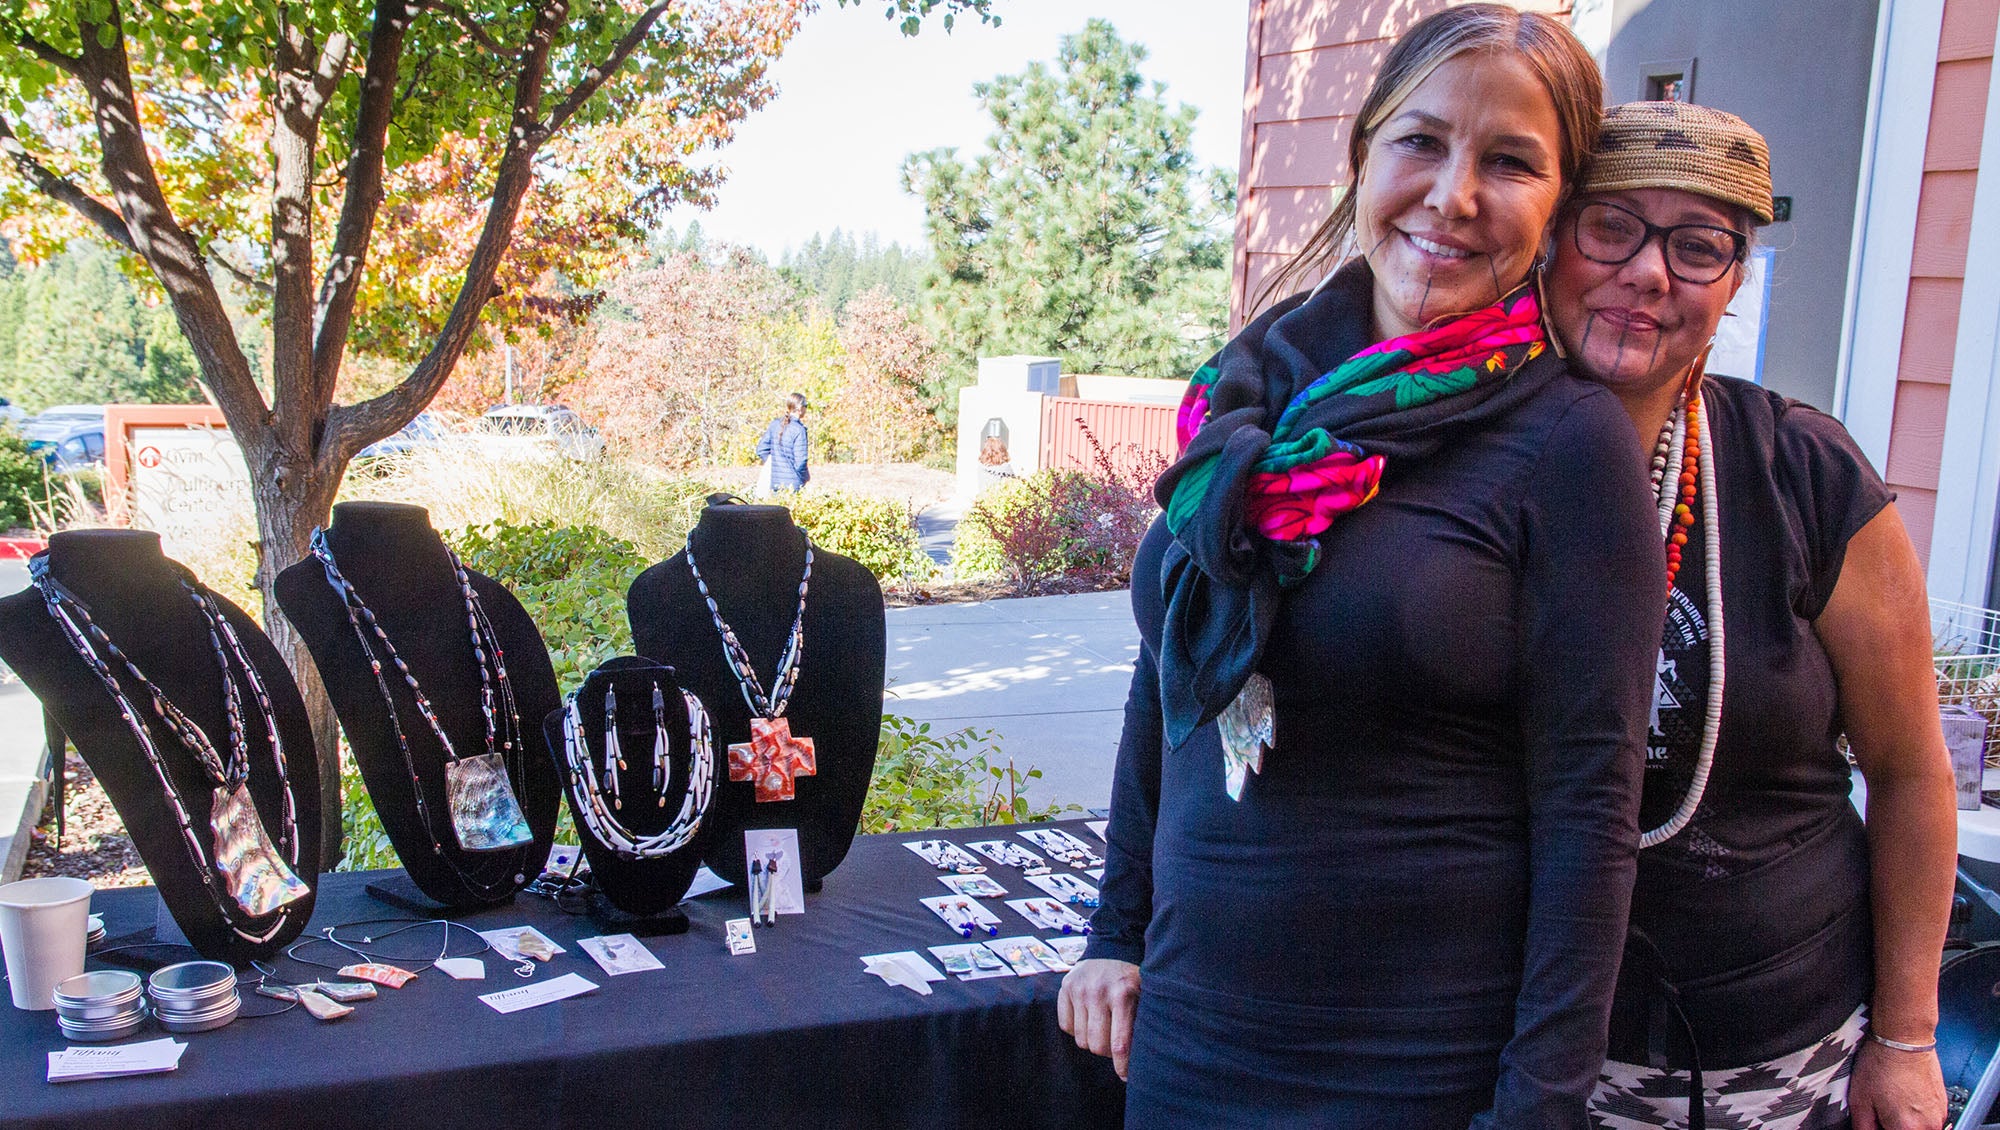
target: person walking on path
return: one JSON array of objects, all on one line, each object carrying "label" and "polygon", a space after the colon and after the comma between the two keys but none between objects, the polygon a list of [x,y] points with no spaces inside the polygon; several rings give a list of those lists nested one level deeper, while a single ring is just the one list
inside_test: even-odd
[{"label": "person walking on path", "polygon": [[787,396],[785,413],[769,422],[756,448],[756,454],[764,466],[760,474],[760,494],[798,491],[811,479],[808,464],[808,432],[803,420],[808,405],[803,393],[793,392]]}]

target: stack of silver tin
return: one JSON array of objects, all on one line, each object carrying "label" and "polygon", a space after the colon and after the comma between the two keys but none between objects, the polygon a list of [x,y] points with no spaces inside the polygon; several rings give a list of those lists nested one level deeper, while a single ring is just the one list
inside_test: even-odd
[{"label": "stack of silver tin", "polygon": [[54,988],[53,997],[61,1032],[71,1040],[89,1042],[118,1040],[136,1033],[143,1026],[146,1013],[140,978],[135,973],[119,970],[102,970],[83,973],[63,980]]},{"label": "stack of silver tin", "polygon": [[234,969],[223,962],[198,960],[163,967],[152,974],[147,987],[153,1002],[154,1015],[161,1028],[176,1033],[200,1032],[224,1026],[237,1017],[241,1003]]}]

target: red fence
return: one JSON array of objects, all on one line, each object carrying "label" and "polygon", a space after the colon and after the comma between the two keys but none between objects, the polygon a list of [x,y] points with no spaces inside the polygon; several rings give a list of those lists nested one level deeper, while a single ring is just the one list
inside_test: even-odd
[{"label": "red fence", "polygon": [[1096,470],[1096,456],[1086,435],[1086,429],[1121,471],[1137,465],[1158,469],[1177,455],[1175,424],[1177,406],[1092,400],[1069,397],[1045,397],[1043,403],[1040,468]]}]

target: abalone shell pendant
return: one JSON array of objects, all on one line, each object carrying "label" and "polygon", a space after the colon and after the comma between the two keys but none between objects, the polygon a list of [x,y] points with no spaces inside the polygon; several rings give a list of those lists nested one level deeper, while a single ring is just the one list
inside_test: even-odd
[{"label": "abalone shell pendant", "polygon": [[1217,726],[1222,745],[1226,790],[1231,800],[1239,800],[1249,772],[1260,772],[1264,753],[1275,746],[1275,712],[1273,692],[1269,679],[1260,673],[1252,673],[1238,694],[1217,718]]},{"label": "abalone shell pendant", "polygon": [[447,794],[454,832],[462,848],[467,851],[493,851],[517,846],[532,841],[533,835],[511,786],[502,754],[492,752],[459,759],[446,764]]},{"label": "abalone shell pendant", "polygon": [[214,835],[214,860],[228,893],[250,918],[263,918],[308,895],[311,889],[291,870],[270,840],[250,794],[247,783],[215,789],[211,822]]}]

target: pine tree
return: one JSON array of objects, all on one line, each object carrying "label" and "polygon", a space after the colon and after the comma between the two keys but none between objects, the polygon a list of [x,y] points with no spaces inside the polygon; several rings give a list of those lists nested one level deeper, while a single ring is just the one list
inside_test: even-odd
[{"label": "pine tree", "polygon": [[925,199],[927,234],[935,266],[926,286],[927,303],[952,363],[940,400],[940,418],[955,418],[954,388],[969,380],[978,356],[1024,353],[1060,355],[1068,372],[1111,372],[1158,377],[1182,376],[1219,345],[1226,328],[1228,238],[1223,220],[1234,205],[1229,173],[1199,170],[1189,144],[1197,111],[1192,106],[1168,107],[1163,84],[1143,78],[1144,47],[1122,41],[1109,22],[1092,19],[1080,34],[1064,37],[1054,70],[1041,63],[973,87],[995,127],[984,151],[966,163],[950,148],[914,155],[904,163],[904,186]]}]

